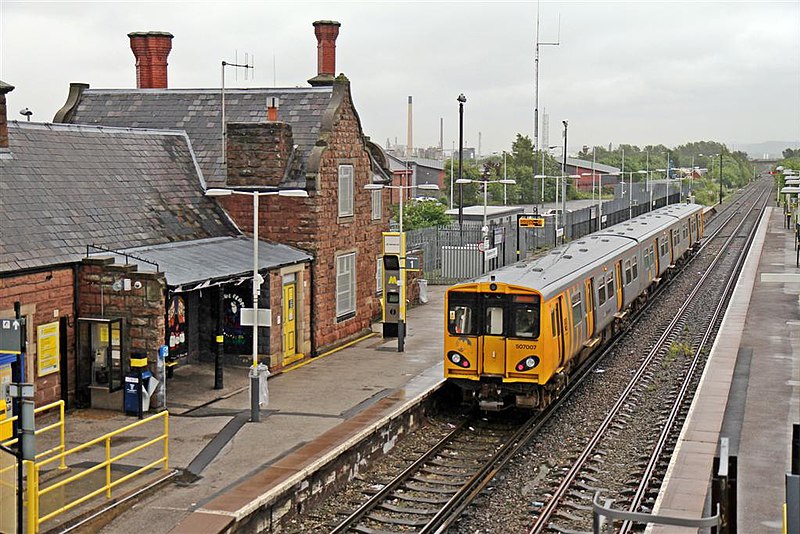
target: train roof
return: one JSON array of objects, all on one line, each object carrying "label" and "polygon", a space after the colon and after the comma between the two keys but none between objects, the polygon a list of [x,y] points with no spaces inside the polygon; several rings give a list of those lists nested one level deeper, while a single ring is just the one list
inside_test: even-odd
[{"label": "train roof", "polygon": [[492,281],[531,288],[540,292],[544,299],[548,299],[564,290],[567,286],[575,283],[576,275],[580,280],[582,272],[587,275],[599,267],[610,257],[617,256],[635,247],[638,243],[662,232],[678,219],[683,218],[695,212],[702,210],[702,206],[694,204],[677,204],[662,208],[581,238],[555,248],[547,254],[534,259],[525,260],[501,268],[475,279],[471,283]]}]

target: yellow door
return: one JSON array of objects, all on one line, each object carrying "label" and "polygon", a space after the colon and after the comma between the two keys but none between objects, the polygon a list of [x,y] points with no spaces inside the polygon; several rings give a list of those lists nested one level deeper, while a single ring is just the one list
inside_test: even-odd
[{"label": "yellow door", "polygon": [[296,298],[295,296],[296,284],[292,283],[283,286],[283,351],[283,364],[287,365],[301,358],[303,354],[297,354],[296,347]]},{"label": "yellow door", "polygon": [[505,366],[506,354],[506,342],[504,324],[504,308],[499,305],[486,307],[486,322],[483,340],[483,374],[504,376],[506,370]]}]

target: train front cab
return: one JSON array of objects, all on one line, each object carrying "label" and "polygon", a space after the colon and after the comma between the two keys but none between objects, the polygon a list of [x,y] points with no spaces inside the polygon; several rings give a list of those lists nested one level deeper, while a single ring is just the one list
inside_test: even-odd
[{"label": "train front cab", "polygon": [[446,297],[446,316],[444,376],[457,384],[467,395],[474,395],[483,409],[500,409],[515,403],[507,397],[527,398],[530,408],[542,402],[540,385],[548,382],[566,359],[570,344],[570,324],[566,312],[570,308],[563,295],[543,306],[540,293],[527,288],[494,282],[481,282],[458,285],[448,290]]}]

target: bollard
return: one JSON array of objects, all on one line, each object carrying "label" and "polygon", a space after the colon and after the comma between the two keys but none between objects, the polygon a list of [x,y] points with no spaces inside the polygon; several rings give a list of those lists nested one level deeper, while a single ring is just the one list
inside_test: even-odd
[{"label": "bollard", "polygon": [[404,352],[405,327],[405,323],[404,320],[400,319],[397,324],[398,344],[398,352]]}]

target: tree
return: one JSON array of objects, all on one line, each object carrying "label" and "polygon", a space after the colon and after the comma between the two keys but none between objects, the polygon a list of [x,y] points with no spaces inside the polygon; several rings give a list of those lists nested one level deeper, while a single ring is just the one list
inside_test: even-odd
[{"label": "tree", "polygon": [[782,153],[784,159],[794,158],[795,157],[800,158],[800,148],[796,149],[788,148],[786,148]]},{"label": "tree", "polygon": [[404,207],[404,219],[403,226],[406,231],[415,229],[449,224],[452,220],[445,213],[446,209],[445,205],[438,201],[434,200],[420,200],[412,199]]}]

